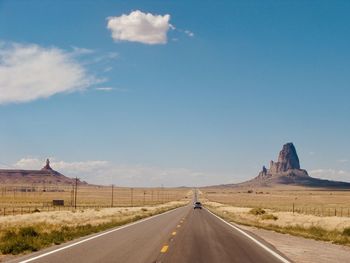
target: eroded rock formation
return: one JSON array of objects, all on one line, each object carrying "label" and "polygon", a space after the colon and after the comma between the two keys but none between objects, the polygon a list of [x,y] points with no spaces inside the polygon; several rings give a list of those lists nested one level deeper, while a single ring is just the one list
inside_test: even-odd
[{"label": "eroded rock formation", "polygon": [[300,164],[298,156],[295,148],[293,143],[286,143],[283,147],[279,154],[278,160],[277,162],[271,161],[270,163],[270,167],[268,170],[264,165],[261,172],[259,173],[258,178],[262,179],[271,177],[276,175],[299,176],[308,176],[307,170],[300,169]]},{"label": "eroded rock formation", "polygon": [[50,160],[48,159],[46,159],[46,165],[40,170],[46,170],[53,171],[53,170],[50,165]]}]

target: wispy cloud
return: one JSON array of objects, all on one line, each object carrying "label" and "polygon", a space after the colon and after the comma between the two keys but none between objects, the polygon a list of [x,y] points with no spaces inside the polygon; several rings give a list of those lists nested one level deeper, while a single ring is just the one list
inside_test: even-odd
[{"label": "wispy cloud", "polygon": [[[51,166],[55,168],[56,170],[60,170],[69,171],[69,173],[73,174],[80,173],[89,172],[89,173],[98,169],[105,167],[108,163],[107,161],[99,161],[101,160],[95,161],[91,161],[69,162],[56,160],[55,158],[50,158],[51,160]],[[43,167],[45,162],[45,160],[44,159],[34,158],[22,158],[14,164],[14,168],[15,167],[22,169],[39,169]]]},{"label": "wispy cloud", "polygon": [[95,53],[95,51],[91,49],[77,47],[73,46],[72,48],[73,50],[72,54],[75,55],[82,55],[91,54]]},{"label": "wispy cloud", "polygon": [[107,72],[108,72],[112,70],[113,68],[110,66],[107,67],[103,69],[105,70],[102,71]]},{"label": "wispy cloud", "polygon": [[[110,162],[102,160],[94,160],[69,162],[61,160],[57,160],[54,158],[50,158],[52,168],[70,177],[74,177],[76,176],[90,183],[103,184],[112,184],[112,183],[125,186],[159,186],[163,184],[166,186],[179,186],[179,182],[189,185],[203,184],[203,178],[208,178],[205,173],[184,168],[163,168],[138,164],[134,165],[126,164],[114,164]],[[43,167],[45,162],[45,158],[22,158],[13,165],[13,167],[23,169],[39,169]]]},{"label": "wispy cloud", "polygon": [[86,68],[74,58],[75,56],[92,52],[90,50],[75,48],[70,52],[54,47],[44,47],[34,44],[0,43],[0,104],[27,102],[42,98],[46,98],[59,93],[67,93],[84,90],[89,87],[103,81],[88,73]]},{"label": "wispy cloud", "polygon": [[128,92],[129,91],[128,89],[115,87],[105,86],[107,87],[96,87],[95,90],[99,91],[103,91],[107,92],[112,91],[124,92]]},{"label": "wispy cloud", "polygon": [[102,91],[108,91],[106,92],[111,91],[115,89],[112,87],[99,87],[95,88],[95,90]]},{"label": "wispy cloud", "polygon": [[137,10],[128,14],[124,14],[120,16],[108,17],[107,20],[107,28],[112,31],[112,36],[113,40],[118,41],[129,41],[136,42],[153,45],[154,44],[167,44],[167,34],[168,30],[172,27],[169,22],[170,18],[170,14],[160,15],[154,15],[150,13],[144,13],[141,11]]},{"label": "wispy cloud", "polygon": [[184,32],[187,36],[192,37],[194,37],[194,33],[188,30],[184,30]]},{"label": "wispy cloud", "polygon": [[115,52],[106,52],[108,53],[97,54],[88,62],[93,63],[102,63],[100,62],[108,63],[109,61],[117,59],[119,57],[119,53]]}]

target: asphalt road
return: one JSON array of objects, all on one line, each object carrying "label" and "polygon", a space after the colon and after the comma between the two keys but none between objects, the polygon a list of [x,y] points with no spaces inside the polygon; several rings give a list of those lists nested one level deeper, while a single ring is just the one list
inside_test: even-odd
[{"label": "asphalt road", "polygon": [[81,239],[48,249],[17,259],[12,262],[46,262],[87,263],[91,262],[152,263],[158,262],[171,263],[179,263],[212,262],[216,263],[237,262],[243,263],[248,262],[288,262],[283,256],[268,245],[232,227],[206,210],[193,209],[192,206],[186,206],[145,220],[141,222],[108,231]]}]

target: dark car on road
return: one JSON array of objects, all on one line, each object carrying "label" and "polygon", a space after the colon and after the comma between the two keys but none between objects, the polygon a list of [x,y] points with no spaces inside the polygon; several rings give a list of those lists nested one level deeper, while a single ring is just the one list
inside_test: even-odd
[{"label": "dark car on road", "polygon": [[194,209],[199,208],[197,209],[202,209],[202,204],[199,202],[195,202],[194,205]]}]

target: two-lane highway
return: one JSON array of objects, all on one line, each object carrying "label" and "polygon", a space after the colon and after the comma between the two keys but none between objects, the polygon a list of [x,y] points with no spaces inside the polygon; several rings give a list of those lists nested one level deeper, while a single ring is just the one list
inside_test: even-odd
[{"label": "two-lane highway", "polygon": [[194,209],[189,205],[142,221],[87,237],[17,259],[13,262],[65,262],[69,263],[109,262],[132,263],[158,263],[215,262],[221,263],[230,262],[289,262],[276,251],[250,237],[231,226],[204,209]]},{"label": "two-lane highway", "polygon": [[267,251],[263,249],[250,239],[243,235],[228,224],[222,221],[205,209],[201,210],[197,209],[188,214],[186,223],[183,226],[171,248],[164,259],[164,262],[189,262],[193,263],[212,262],[218,262],[222,263],[237,262],[243,263],[248,262],[258,262],[262,263],[275,262],[283,262]]}]

